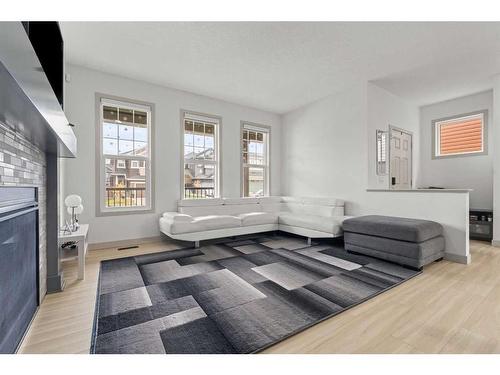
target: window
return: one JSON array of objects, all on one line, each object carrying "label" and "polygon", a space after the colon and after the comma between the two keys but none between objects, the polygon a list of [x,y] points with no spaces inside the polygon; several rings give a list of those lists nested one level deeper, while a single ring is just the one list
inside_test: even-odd
[{"label": "window", "polygon": [[377,156],[376,154],[377,170],[376,168],[377,175],[387,175],[388,173],[387,168],[388,170],[387,155],[387,143],[388,133],[387,131],[377,130],[376,133],[376,148]]},{"label": "window", "polygon": [[247,123],[242,123],[242,137],[241,141],[242,165],[242,195],[245,197],[259,197],[269,195],[269,148],[270,128],[260,125],[255,125]]},{"label": "window", "polygon": [[99,210],[100,214],[135,211],[143,211],[152,209],[151,137],[152,105],[140,104],[123,100],[118,100],[97,96],[98,100],[99,120],[98,124],[99,144],[99,158]]},{"label": "window", "polygon": [[190,199],[211,198],[218,197],[220,193],[219,182],[220,169],[218,148],[220,127],[220,119],[215,117],[211,117],[199,115],[192,113],[184,112],[182,125],[183,133],[183,180],[182,195],[183,199]]},{"label": "window", "polygon": [[438,120],[433,121],[434,137],[433,158],[442,158],[456,156],[487,154],[486,129],[487,110],[475,113]]}]

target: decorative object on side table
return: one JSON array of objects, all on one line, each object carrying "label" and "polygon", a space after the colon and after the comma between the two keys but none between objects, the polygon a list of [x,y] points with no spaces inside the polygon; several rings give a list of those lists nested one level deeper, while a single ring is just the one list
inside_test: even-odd
[{"label": "decorative object on side table", "polygon": [[[82,201],[81,197],[75,194],[67,196],[65,200],[65,204],[67,208],[67,212],[71,215],[71,223],[69,227],[70,231],[73,232],[77,231],[79,227],[78,220],[78,215],[83,212],[83,208]],[[65,225],[68,226],[68,224]]]}]

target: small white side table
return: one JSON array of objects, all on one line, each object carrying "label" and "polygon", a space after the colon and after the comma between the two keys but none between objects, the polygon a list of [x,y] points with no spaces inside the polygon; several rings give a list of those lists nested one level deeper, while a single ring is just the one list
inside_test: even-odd
[{"label": "small white side table", "polygon": [[[60,258],[62,262],[78,259],[78,279],[83,280],[85,276],[85,257],[87,252],[88,244],[88,236],[89,224],[80,224],[78,230],[74,232],[66,232],[60,231],[58,239],[59,244],[59,248],[61,252]],[[62,250],[61,247],[62,244],[71,241],[76,242],[77,247],[76,251],[74,250]]]}]

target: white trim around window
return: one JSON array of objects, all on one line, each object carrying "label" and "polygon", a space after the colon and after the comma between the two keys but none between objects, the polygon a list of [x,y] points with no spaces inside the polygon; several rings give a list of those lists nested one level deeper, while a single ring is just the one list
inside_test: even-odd
[{"label": "white trim around window", "polygon": [[[154,212],[154,166],[152,159],[154,144],[154,104],[105,94],[95,93],[96,129],[96,216],[105,216],[125,214]],[[123,175],[125,183],[120,182],[119,187],[117,181],[112,181],[106,177],[118,174]],[[112,110],[117,108],[119,113],[115,115]],[[137,186],[139,181],[141,186],[139,193]],[[125,136],[122,132],[131,132]],[[137,169],[132,165],[138,164]],[[124,191],[115,191],[120,188]],[[110,204],[111,198],[114,204]],[[116,186],[111,186],[113,182]],[[112,194],[112,198],[108,196]]]},{"label": "white trim around window", "polygon": [[[258,124],[246,121],[241,121],[240,142],[241,178],[241,196],[245,197],[270,196],[270,161],[271,127],[266,125]],[[256,177],[262,178],[262,189],[255,193],[250,186],[249,175],[252,170],[257,173]],[[251,142],[250,137],[255,137],[254,142]],[[256,147],[256,150],[251,150],[250,147]]]},{"label": "white trim around window", "polygon": [[[221,149],[222,117],[186,110],[180,110],[181,141],[180,192],[181,199],[217,198],[222,196],[222,182]],[[188,136],[192,134],[192,139]]]}]

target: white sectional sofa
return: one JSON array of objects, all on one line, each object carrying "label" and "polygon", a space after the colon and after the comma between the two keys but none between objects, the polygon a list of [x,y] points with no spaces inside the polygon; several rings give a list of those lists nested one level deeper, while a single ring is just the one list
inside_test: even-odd
[{"label": "white sectional sofa", "polygon": [[161,232],[174,239],[195,242],[195,246],[199,246],[199,241],[209,239],[278,230],[305,236],[309,239],[314,238],[330,238],[342,235],[342,223],[345,218],[344,213],[344,200],[332,198],[282,197],[264,197],[262,198],[232,198],[210,199],[182,200],[178,201],[178,212],[167,212],[163,214],[159,221]]}]

